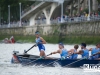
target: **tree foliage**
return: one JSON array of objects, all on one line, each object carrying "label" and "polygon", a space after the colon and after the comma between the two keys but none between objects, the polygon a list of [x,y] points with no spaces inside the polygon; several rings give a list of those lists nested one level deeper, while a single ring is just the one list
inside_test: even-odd
[{"label": "tree foliage", "polygon": [[26,8],[34,3],[33,1],[17,0],[0,0],[0,11],[1,17],[0,15],[2,23],[4,21],[6,21],[7,23],[8,19],[8,5],[10,5],[10,11],[11,13],[10,12],[11,16],[11,21],[18,21],[19,19],[19,4],[21,1],[22,9],[22,10],[26,9]]},{"label": "tree foliage", "polygon": [[100,0],[97,0],[99,4],[100,4]]}]

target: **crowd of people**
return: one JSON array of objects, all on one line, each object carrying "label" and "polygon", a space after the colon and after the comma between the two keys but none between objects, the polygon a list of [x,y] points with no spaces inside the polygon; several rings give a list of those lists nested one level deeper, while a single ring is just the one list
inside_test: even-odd
[{"label": "crowd of people", "polygon": [[[72,15],[74,16],[67,15],[63,15],[62,17],[62,21],[65,22],[76,22],[89,21],[96,21],[100,20],[100,12],[98,11],[99,12],[94,12],[90,13],[90,17],[89,14],[85,12],[80,14]],[[38,17],[36,21],[37,26],[39,23],[39,25],[42,24],[46,24],[46,19],[44,13],[43,15]],[[61,16],[57,16],[59,17],[54,17],[50,19],[51,23],[51,24],[56,23],[61,23]]]},{"label": "crowd of people", "polygon": [[[90,20],[100,20],[100,12],[98,11],[99,12],[94,12],[90,13],[90,17],[89,16],[89,14],[85,12],[81,14],[77,14],[72,16],[68,15],[64,15],[62,16],[63,20],[68,22],[77,21],[88,21],[89,19],[90,18]],[[61,21],[61,17],[60,16],[54,19],[57,19],[55,20]]]},{"label": "crowd of people", "polygon": [[[11,26],[7,26],[9,25],[9,23],[8,23],[5,21],[1,23],[0,26],[1,28],[14,27],[20,27],[20,21],[12,21],[11,20],[10,25]],[[21,21],[21,26],[28,26],[29,25],[29,21],[27,20],[23,20],[25,21]]]},{"label": "crowd of people", "polygon": [[[90,17],[88,13],[84,12],[80,14],[72,15],[74,16],[67,15],[63,15],[62,17],[62,21],[65,22],[75,22],[88,21],[95,21],[93,20],[97,21],[95,20],[100,20],[100,11],[96,12],[91,12],[90,15]],[[35,24],[37,25],[40,24],[38,25],[42,24],[46,24],[46,19],[44,14],[42,13],[41,15],[37,17],[36,22]],[[51,24],[56,23],[61,23],[61,16],[57,16],[59,17],[54,17],[50,19],[51,23]],[[10,27],[19,27],[20,23],[20,21],[11,21],[10,24]],[[21,26],[24,26],[29,25],[29,21],[27,20],[22,21],[24,20],[21,21]],[[5,21],[4,21],[0,24],[1,28],[3,25],[7,25],[6,26],[10,23],[8,23]]]}]

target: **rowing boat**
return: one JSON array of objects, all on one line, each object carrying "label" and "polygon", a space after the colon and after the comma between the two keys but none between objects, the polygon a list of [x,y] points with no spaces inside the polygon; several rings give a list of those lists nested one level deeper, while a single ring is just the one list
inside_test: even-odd
[{"label": "rowing boat", "polygon": [[[60,58],[55,58],[49,59],[51,58],[45,59],[39,59],[39,56],[27,54],[19,54],[19,52],[15,51],[14,50],[13,56],[11,60],[12,63],[19,63],[23,65],[36,65],[40,66],[38,65],[49,66],[53,66],[51,67],[55,66],[55,63],[59,64],[60,66],[65,67],[67,64],[68,66],[66,67],[75,67],[73,68],[77,67],[81,67],[85,64],[95,64],[95,65],[100,63],[100,60],[94,60],[84,59],[82,60],[78,59],[74,60],[70,59],[61,60]],[[72,63],[74,64],[69,64]],[[76,63],[73,63],[74,62]]]}]

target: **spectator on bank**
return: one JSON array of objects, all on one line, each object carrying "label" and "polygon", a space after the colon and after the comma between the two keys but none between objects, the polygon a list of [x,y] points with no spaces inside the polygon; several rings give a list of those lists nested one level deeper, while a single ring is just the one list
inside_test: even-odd
[{"label": "spectator on bank", "polygon": [[69,16],[65,15],[65,21],[68,21],[68,17]]},{"label": "spectator on bank", "polygon": [[98,15],[100,16],[100,11],[98,11]]},{"label": "spectator on bank", "polygon": [[88,15],[89,14],[85,13],[85,17],[88,17]]}]

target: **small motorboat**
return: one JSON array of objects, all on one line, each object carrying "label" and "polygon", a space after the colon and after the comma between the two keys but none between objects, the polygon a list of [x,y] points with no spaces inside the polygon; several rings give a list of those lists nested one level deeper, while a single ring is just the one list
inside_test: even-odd
[{"label": "small motorboat", "polygon": [[13,51],[13,56],[11,60],[12,63],[17,63],[18,65],[18,63],[26,66],[27,65],[35,65],[39,66],[40,65],[45,66],[49,66],[54,67],[56,62],[58,64],[62,67],[73,67],[73,68],[77,67],[81,67],[85,64],[95,64],[95,65],[100,63],[100,60],[96,60],[82,59],[75,59],[77,60],[67,59],[62,60],[59,58],[54,58],[50,59],[52,58],[43,59],[39,59],[40,57],[35,55],[25,54],[19,54],[19,52],[17,51]]},{"label": "small motorboat", "polygon": [[15,43],[16,42],[13,36],[11,36],[10,39],[6,38],[3,40],[2,39],[2,43]]}]

